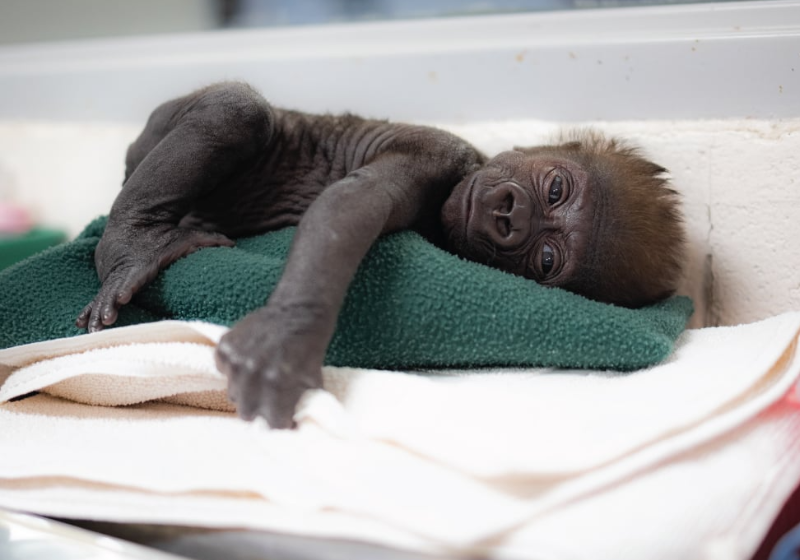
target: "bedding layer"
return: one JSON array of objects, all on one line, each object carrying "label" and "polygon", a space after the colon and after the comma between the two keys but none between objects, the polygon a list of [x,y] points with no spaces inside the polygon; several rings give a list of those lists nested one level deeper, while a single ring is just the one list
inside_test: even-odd
[{"label": "bedding layer", "polygon": [[[668,356],[692,312],[691,300],[679,296],[637,311],[600,303],[456,257],[433,246],[416,233],[404,232],[382,238],[364,260],[349,290],[326,360],[327,365],[391,369],[516,366],[532,366],[632,370],[658,363]],[[294,231],[292,228],[238,240],[235,248],[206,248],[177,261],[120,312],[118,326],[164,319],[201,320],[228,326],[265,302],[281,274]],[[0,273],[0,348],[83,334],[73,323],[82,308],[93,299],[99,287],[92,255],[104,227],[105,217],[91,223],[77,239],[31,258]]]},{"label": "bedding layer", "polygon": [[[748,558],[800,477],[800,401],[798,397],[800,313],[793,313],[738,327],[685,331],[667,362],[633,375],[621,376],[602,371],[502,370],[419,375],[350,368],[324,368],[325,391],[307,392],[296,414],[297,431],[272,431],[237,419],[224,399],[226,381],[213,367],[213,346],[225,328],[199,323],[159,322],[0,350],[0,371],[8,374],[0,390],[0,506],[49,515],[121,521],[260,529],[364,540],[433,553],[477,554],[492,558],[615,559]],[[10,403],[36,389],[43,393]]]}]

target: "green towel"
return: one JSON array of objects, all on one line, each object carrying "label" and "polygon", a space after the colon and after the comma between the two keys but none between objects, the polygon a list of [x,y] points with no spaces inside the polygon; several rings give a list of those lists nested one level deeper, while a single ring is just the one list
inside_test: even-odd
[{"label": "green towel", "polygon": [[66,233],[56,230],[37,227],[23,234],[7,236],[0,233],[0,270],[3,269],[45,249],[61,243],[66,240]]},{"label": "green towel", "polygon": [[[632,310],[594,302],[562,290],[543,287],[531,281],[462,259],[436,248],[414,232],[403,232],[383,237],[368,253],[349,290],[325,363],[332,365],[389,369],[465,368],[496,366],[531,366],[631,370],[658,363],[669,355],[693,308],[690,299],[677,297],[643,309]],[[201,320],[230,325],[264,303],[281,274],[295,228],[290,228],[240,240],[234,248],[205,248],[175,262],[120,312],[117,326],[164,319]],[[100,218],[91,223],[76,240],[47,250],[0,272],[0,348],[85,333],[73,325],[78,313],[95,295],[99,287],[92,255],[107,220]]]}]

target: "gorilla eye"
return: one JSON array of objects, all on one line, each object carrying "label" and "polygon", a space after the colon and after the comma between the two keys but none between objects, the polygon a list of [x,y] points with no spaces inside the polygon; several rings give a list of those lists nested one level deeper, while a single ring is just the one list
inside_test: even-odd
[{"label": "gorilla eye", "polygon": [[554,266],[555,262],[555,258],[553,249],[548,245],[544,244],[542,248],[541,261],[541,267],[544,278],[551,272]]},{"label": "gorilla eye", "polygon": [[563,180],[560,175],[556,175],[551,182],[548,195],[548,203],[552,205],[556,204],[561,198],[563,193]]}]

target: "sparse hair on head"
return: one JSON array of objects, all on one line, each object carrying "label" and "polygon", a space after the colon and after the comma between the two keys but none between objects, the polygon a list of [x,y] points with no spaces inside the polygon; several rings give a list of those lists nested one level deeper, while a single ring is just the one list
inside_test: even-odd
[{"label": "sparse hair on head", "polygon": [[565,287],[591,298],[630,307],[639,307],[665,298],[674,293],[680,280],[685,253],[686,237],[679,196],[671,186],[665,169],[643,157],[639,149],[619,139],[609,138],[594,130],[579,130],[563,134],[552,148],[554,152],[579,163],[590,174],[597,211],[591,237],[578,275]]}]

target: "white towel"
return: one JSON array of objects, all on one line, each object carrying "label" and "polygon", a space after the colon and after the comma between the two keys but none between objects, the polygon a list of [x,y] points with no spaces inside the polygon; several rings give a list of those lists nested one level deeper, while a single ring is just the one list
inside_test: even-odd
[{"label": "white towel", "polygon": [[38,389],[49,393],[0,406],[0,506],[60,516],[218,526],[239,526],[362,539],[431,552],[475,552],[517,558],[745,558],[754,550],[786,496],[800,479],[799,408],[782,398],[798,380],[800,361],[795,355],[800,313],[790,313],[753,325],[686,332],[666,364],[633,374],[540,370],[421,375],[328,367],[323,374],[326,390],[307,393],[297,412],[298,431],[273,431],[237,420],[224,396],[225,379],[213,368],[213,345],[225,329],[201,323],[167,322],[123,328],[0,351],[8,377],[0,389],[0,403]]}]

